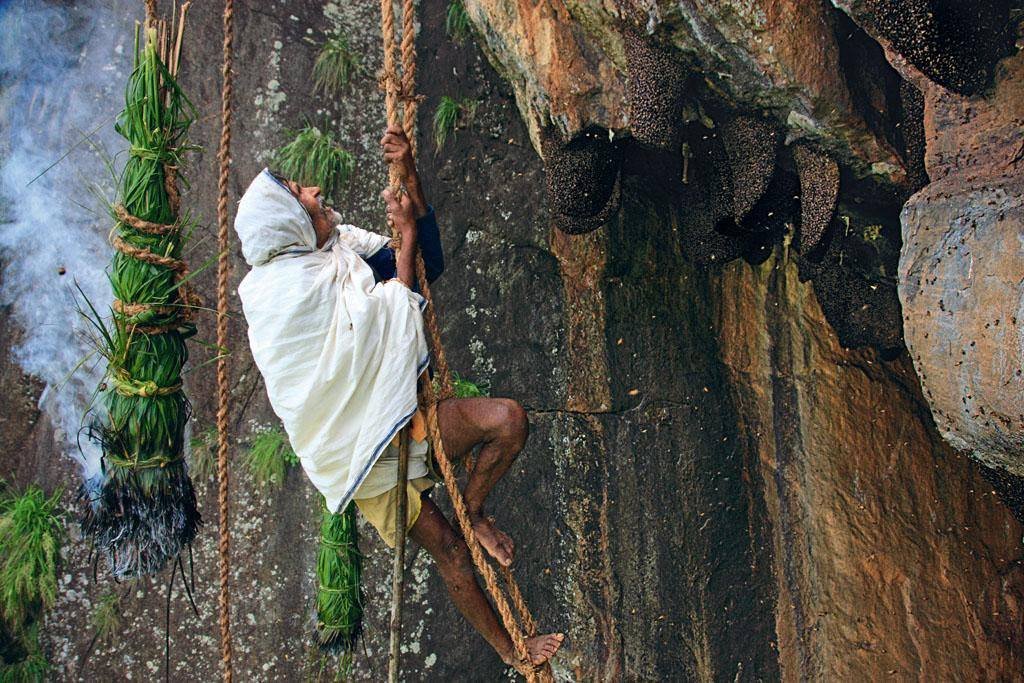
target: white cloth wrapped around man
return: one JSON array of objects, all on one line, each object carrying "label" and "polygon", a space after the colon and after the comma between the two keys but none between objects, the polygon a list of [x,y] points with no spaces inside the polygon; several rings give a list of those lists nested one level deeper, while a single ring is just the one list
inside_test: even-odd
[{"label": "white cloth wrapped around man", "polygon": [[237,288],[248,325],[248,336],[253,358],[264,379],[271,406],[278,415],[307,476],[325,498],[328,509],[338,513],[352,499],[386,446],[417,410],[416,382],[429,363],[422,317],[425,300],[396,278],[376,284],[372,268],[363,260],[384,246],[389,238],[348,225],[339,225],[319,248],[310,215],[290,191],[265,169],[250,185],[239,203],[235,226],[247,264],[252,268]]}]

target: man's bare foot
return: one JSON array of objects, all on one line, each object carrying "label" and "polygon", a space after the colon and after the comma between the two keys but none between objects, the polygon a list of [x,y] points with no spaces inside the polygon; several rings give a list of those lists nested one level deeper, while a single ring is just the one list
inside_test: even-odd
[{"label": "man's bare foot", "polygon": [[485,550],[502,566],[510,566],[514,556],[514,545],[512,540],[508,535],[496,528],[489,518],[481,515],[473,515],[472,524],[476,537]]},{"label": "man's bare foot", "polygon": [[[558,633],[528,637],[525,642],[532,666],[540,666],[552,658],[561,646],[564,639],[564,634]],[[521,663],[517,661],[514,652],[509,652],[501,658],[505,663],[525,674],[526,672],[521,670]]]},{"label": "man's bare foot", "polygon": [[545,663],[553,657],[560,647],[564,639],[564,635],[560,633],[555,633],[531,637],[526,639],[526,646],[531,659],[531,663],[536,666]]}]

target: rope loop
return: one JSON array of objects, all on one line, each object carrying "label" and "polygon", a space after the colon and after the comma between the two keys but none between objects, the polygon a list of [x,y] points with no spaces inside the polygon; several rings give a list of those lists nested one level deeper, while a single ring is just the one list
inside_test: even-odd
[{"label": "rope loop", "polygon": [[148,221],[141,219],[130,214],[122,204],[116,204],[113,208],[116,220],[122,224],[130,227],[136,231],[152,235],[166,235],[180,230],[181,224],[177,221],[169,224],[165,224]]}]

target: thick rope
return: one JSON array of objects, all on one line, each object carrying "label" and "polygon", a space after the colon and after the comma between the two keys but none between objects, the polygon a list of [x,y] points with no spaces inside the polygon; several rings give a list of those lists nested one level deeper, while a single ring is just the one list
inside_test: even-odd
[{"label": "thick rope", "polygon": [[216,338],[218,357],[216,370],[218,395],[217,423],[218,437],[217,471],[219,486],[218,496],[219,514],[219,573],[220,577],[219,618],[224,683],[231,683],[233,676],[229,589],[230,553],[228,455],[229,445],[229,393],[227,360],[228,330],[228,294],[230,267],[228,214],[231,128],[232,116],[232,68],[234,29],[233,24],[233,0],[225,0],[223,13],[222,80],[222,123],[218,154],[219,168],[217,213],[218,219],[217,316]]},{"label": "thick rope", "polygon": [[[501,589],[497,575],[486,557],[474,531],[467,506],[458,485],[453,466],[444,449],[438,424],[437,405],[439,399],[430,380],[421,380],[420,385],[420,402],[427,407],[427,431],[461,530],[476,568],[480,574],[513,644],[519,665],[517,669],[531,682],[553,680],[549,663],[535,668],[530,662],[525,640],[536,633],[536,624],[510,571],[504,567],[503,576],[513,602],[512,606]],[[415,94],[415,73],[416,63],[414,22],[415,0],[403,0],[402,85],[399,90],[394,59],[394,12],[391,0],[381,0],[381,19],[384,54],[383,82],[387,121],[389,126],[397,124],[399,98],[404,102],[404,124],[414,155],[416,150],[416,116],[419,99]],[[445,354],[422,255],[417,252],[415,261],[417,280],[426,303],[424,319],[431,345],[442,398],[453,396],[450,368]],[[393,592],[391,658],[389,666],[389,680],[398,681],[398,650],[395,639],[400,639],[401,609],[401,586]],[[404,543],[405,516],[400,513],[397,519],[396,560]],[[402,179],[395,164],[389,166],[389,180],[393,190],[398,190]],[[396,561],[393,581],[400,581],[403,566]],[[400,477],[398,488],[401,503],[405,498],[405,485]],[[407,460],[407,447],[400,451],[400,464]]]},{"label": "thick rope", "polygon": [[[395,47],[394,35],[395,27],[394,10],[390,0],[381,0],[381,23],[384,51],[384,62],[381,83],[385,90],[385,100],[386,118],[388,127],[399,124],[398,103],[399,95],[398,90],[399,86],[394,57]],[[396,193],[400,192],[402,187],[402,179],[401,170],[394,164],[389,164],[389,185],[392,191]],[[398,238],[397,230],[392,227],[393,237]]]},{"label": "thick rope", "polygon": [[[400,672],[400,652],[402,628],[402,612],[404,593],[404,569],[405,543],[407,531],[407,485],[409,436],[407,426],[400,431],[398,474],[397,484],[393,493],[396,497],[396,527],[392,574],[392,597],[390,625],[388,683],[398,683]],[[393,7],[390,0],[381,0],[381,25],[384,47],[384,64],[381,84],[385,90],[386,119],[389,127],[399,124],[398,105],[398,84],[394,56],[394,34],[395,28]],[[397,195],[402,189],[403,176],[397,164],[389,164],[389,184],[391,191]],[[395,257],[397,265],[400,236],[396,227],[392,223],[392,243],[396,251]]]},{"label": "thick rope", "polygon": [[408,138],[412,155],[415,159],[417,153],[417,116],[419,100],[415,97],[416,68],[417,62],[415,46],[415,5],[414,0],[406,0],[403,4],[401,52],[402,64],[402,85],[401,94],[403,102],[403,128]]}]

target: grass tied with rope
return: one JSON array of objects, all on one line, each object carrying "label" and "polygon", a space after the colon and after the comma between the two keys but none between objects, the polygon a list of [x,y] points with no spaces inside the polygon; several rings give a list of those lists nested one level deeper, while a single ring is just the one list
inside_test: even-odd
[{"label": "grass tied with rope", "polygon": [[179,211],[177,181],[186,136],[196,111],[175,80],[176,64],[166,65],[161,56],[173,51],[169,44],[158,44],[155,29],[149,29],[142,49],[136,34],[135,62],[125,90],[125,106],[114,127],[129,143],[128,159],[118,179],[119,203],[110,210],[116,222],[111,240],[116,250],[108,275],[115,298],[109,322],[86,298],[83,314],[92,325],[94,345],[107,362],[106,376],[97,393],[88,434],[103,450],[100,481],[84,483],[78,495],[83,502],[82,529],[117,578],[157,573],[192,542],[202,521],[184,458],[184,433],[191,409],[182,389],[182,372],[189,355],[184,341],[196,332],[190,316],[196,298],[190,293],[188,268],[180,258],[191,233],[191,221]]},{"label": "grass tied with rope", "polygon": [[350,666],[355,645],[362,631],[363,597],[361,589],[362,557],[359,552],[355,505],[351,502],[342,513],[335,514],[327,509],[325,502],[321,499],[322,518],[316,571],[318,583],[317,600],[317,635],[320,649],[328,653],[342,655],[342,671],[347,670]]}]

